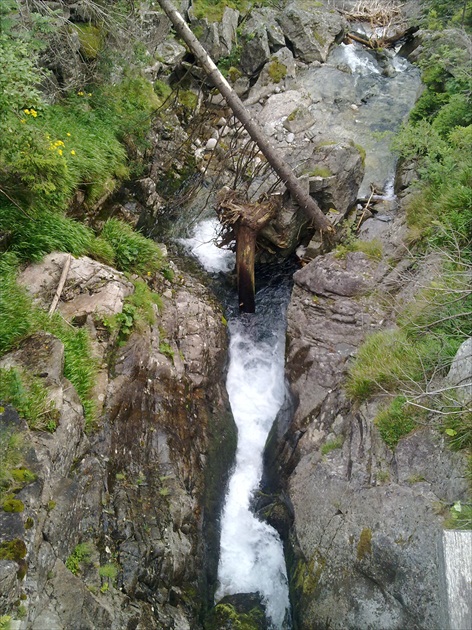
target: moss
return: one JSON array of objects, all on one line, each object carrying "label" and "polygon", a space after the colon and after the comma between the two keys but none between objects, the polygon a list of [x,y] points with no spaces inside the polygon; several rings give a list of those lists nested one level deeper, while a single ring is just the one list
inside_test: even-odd
[{"label": "moss", "polygon": [[317,587],[327,561],[316,551],[311,560],[307,562],[303,559],[298,559],[292,580],[293,585],[298,593],[308,596],[312,595]]},{"label": "moss", "polygon": [[269,64],[268,68],[268,72],[269,76],[274,83],[278,83],[284,79],[287,73],[287,67],[277,59],[273,59]]},{"label": "moss", "polygon": [[353,143],[354,147],[358,150],[359,154],[360,154],[363,167],[365,167],[366,154],[366,150],[360,145],[355,143]]},{"label": "moss", "polygon": [[396,396],[387,408],[379,412],[373,421],[377,427],[384,442],[392,449],[396,446],[401,438],[407,435],[417,427],[417,421],[421,415],[419,409],[407,404],[404,396]]},{"label": "moss", "polygon": [[25,485],[34,481],[35,481],[37,477],[35,473],[26,468],[19,468],[11,471],[11,475],[15,481],[19,484]]},{"label": "moss", "polygon": [[219,604],[210,611],[205,623],[206,630],[220,630],[223,628],[231,628],[231,630],[259,630],[265,627],[265,619],[263,611],[258,608],[254,608],[248,613],[239,613],[231,604]]},{"label": "moss", "polygon": [[91,24],[76,24],[74,27],[78,35],[80,44],[80,53],[88,60],[92,60],[96,59],[103,45],[103,37],[99,28]]},{"label": "moss", "polygon": [[310,177],[321,177],[326,178],[332,176],[332,173],[329,168],[322,166],[316,166],[309,174]]},{"label": "moss", "polygon": [[22,501],[17,499],[12,498],[8,498],[3,502],[2,507],[5,512],[16,513],[23,512],[25,507]]},{"label": "moss", "polygon": [[13,540],[1,542],[0,545],[0,560],[8,560],[18,562],[25,558],[27,551],[26,545],[23,540],[19,539],[13,539]]},{"label": "moss", "polygon": [[370,555],[372,552],[372,543],[371,545],[372,537],[372,532],[370,528],[364,528],[361,533],[357,547],[357,560],[361,561],[366,555]]},{"label": "moss", "polygon": [[34,522],[33,518],[29,517],[26,520],[24,525],[25,529],[26,530],[30,529],[34,526]]}]

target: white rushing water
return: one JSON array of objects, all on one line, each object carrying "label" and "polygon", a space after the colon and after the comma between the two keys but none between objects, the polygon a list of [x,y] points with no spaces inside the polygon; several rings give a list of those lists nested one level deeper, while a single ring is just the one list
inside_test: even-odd
[{"label": "white rushing water", "polygon": [[217,219],[214,219],[205,219],[195,225],[192,237],[179,239],[177,240],[187,248],[200,262],[205,269],[210,272],[228,272],[235,266],[235,254],[229,250],[218,248],[215,243],[220,225]]},{"label": "white rushing water", "polygon": [[[260,593],[273,629],[282,630],[289,608],[288,584],[282,543],[278,534],[270,525],[257,519],[250,509],[250,501],[261,480],[263,465],[263,452],[267,437],[285,396],[284,368],[285,316],[281,311],[274,319],[275,330],[263,330],[255,316],[234,317],[229,319],[230,345],[227,389],[233,414],[238,430],[238,440],[235,467],[230,480],[221,521],[221,545],[218,572],[219,585],[215,596],[216,602],[226,595],[241,593]],[[204,268],[212,272],[228,269],[234,262],[226,252],[222,263],[222,250],[217,249],[210,235],[215,234],[218,222],[211,219],[198,224],[191,239],[181,239],[182,243],[197,257]]]}]

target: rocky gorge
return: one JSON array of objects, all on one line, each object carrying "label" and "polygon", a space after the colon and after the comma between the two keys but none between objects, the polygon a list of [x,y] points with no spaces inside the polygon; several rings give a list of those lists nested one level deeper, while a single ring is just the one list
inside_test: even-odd
[{"label": "rocky gorge", "polygon": [[[181,103],[152,127],[145,175],[105,199],[93,212],[122,217],[167,244],[166,271],[151,279],[162,303],[153,306],[153,319],[121,338],[109,321],[126,312],[127,299],[136,292],[136,277],[85,256],[54,252],[22,270],[17,279],[37,306],[48,309],[65,265],[71,263],[57,309],[67,325],[86,329],[97,368],[93,393],[98,420],[90,430],[76,389],[64,375],[64,345],[55,335],[39,331],[22,339],[0,359],[2,370],[19,369],[40,378],[55,411],[54,431],[32,431],[11,404],[1,404],[1,436],[22,433],[25,444],[21,470],[29,471],[13,488],[19,510],[0,510],[0,612],[15,629],[170,628],[269,628],[258,596],[228,596],[215,608],[221,511],[236,450],[237,434],[225,386],[228,364],[228,326],[221,295],[235,289],[226,275],[198,270],[175,240],[214,211],[216,188],[235,180],[251,201],[278,192],[283,208],[258,237],[260,267],[299,254],[286,316],[285,400],[267,442],[261,491],[254,497],[255,511],[278,531],[284,546],[292,617],[283,628],[457,629],[450,624],[444,578],[442,540],[446,507],[468,499],[470,489],[465,452],[450,450],[445,434],[425,421],[389,447],[374,421],[386,403],[381,392],[359,403],[345,389],[351,362],[370,333],[397,327],[397,314],[436,277],[441,263],[435,252],[418,259],[410,249],[405,209],[414,192],[416,164],[406,161],[398,166],[385,138],[396,132],[422,91],[418,70],[405,59],[417,57],[429,33],[418,34],[403,58],[385,50],[375,51],[345,38],[348,32],[372,38],[368,22],[356,19],[356,2],[296,2],[256,7],[246,15],[228,4],[218,21],[203,16],[197,3],[181,2],[180,10],[215,61],[232,63],[227,73],[234,89],[325,213],[344,234],[344,245],[329,249],[266,165],[265,160],[218,95],[210,92],[186,48],[172,35],[168,21],[155,6],[141,4],[145,46],[152,61],[144,70],[149,80],[182,78],[191,97],[192,114]],[[89,3],[64,3],[58,8],[74,19],[87,22]],[[77,64],[64,63],[62,74],[70,79],[88,69],[77,43]],[[467,346],[452,378],[468,387]],[[396,27],[384,25],[383,37],[392,36]],[[403,8],[414,22],[414,2]]]}]

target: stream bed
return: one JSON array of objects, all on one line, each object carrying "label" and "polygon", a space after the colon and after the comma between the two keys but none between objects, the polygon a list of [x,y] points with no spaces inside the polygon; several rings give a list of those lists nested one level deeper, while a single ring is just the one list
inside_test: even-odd
[{"label": "stream bed", "polygon": [[[285,397],[284,357],[286,322],[285,313],[290,295],[292,269],[286,273],[279,267],[275,271],[272,265],[259,275],[255,314],[240,314],[233,295],[226,305],[230,340],[228,373],[226,384],[233,415],[238,431],[237,453],[221,517],[221,538],[216,603],[225,596],[243,593],[260,593],[271,628],[278,630],[291,628],[287,575],[282,542],[275,529],[255,516],[251,509],[251,501],[260,484],[263,470],[263,452],[269,432]],[[209,272],[228,271],[234,264],[234,253],[216,248],[212,241],[218,224],[217,220],[207,219],[197,224],[192,237],[180,240]]]}]

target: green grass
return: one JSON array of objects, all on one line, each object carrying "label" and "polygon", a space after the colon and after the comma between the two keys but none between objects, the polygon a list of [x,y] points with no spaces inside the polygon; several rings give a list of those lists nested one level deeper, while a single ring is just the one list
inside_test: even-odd
[{"label": "green grass", "polygon": [[24,434],[9,428],[1,427],[0,430],[0,501],[3,501],[4,496],[11,489],[15,482],[13,471],[22,463],[24,455],[25,445]]},{"label": "green grass", "polygon": [[27,421],[29,428],[37,430],[55,430],[58,416],[57,410],[52,402],[48,398],[48,393],[43,384],[40,378],[26,373],[24,370],[0,368],[0,400],[13,406],[17,411],[19,415]]},{"label": "green grass", "polygon": [[99,574],[101,578],[104,578],[114,583],[118,575],[119,570],[117,566],[113,563],[109,563],[99,568]]},{"label": "green grass", "polygon": [[379,260],[382,258],[383,250],[383,245],[379,239],[373,239],[369,241],[365,241],[357,239],[353,241],[344,243],[336,247],[335,254],[335,258],[345,258],[348,252],[363,252],[369,258],[373,260]]},{"label": "green grass", "polygon": [[379,430],[381,437],[388,446],[393,449],[401,438],[407,435],[418,426],[417,422],[420,415],[416,409],[408,405],[405,397],[396,396],[387,408],[379,412],[374,420],[374,422]]},{"label": "green grass", "polygon": [[143,275],[150,275],[161,269],[162,265],[162,253],[156,244],[151,240],[134,231],[130,226],[116,219],[110,219],[105,224],[101,234],[101,238],[109,243],[113,249],[116,267],[122,271],[128,271]]},{"label": "green grass", "polygon": [[321,455],[325,455],[334,450],[342,448],[344,441],[344,440],[343,436],[337,436],[337,437],[324,443],[321,447]]}]

